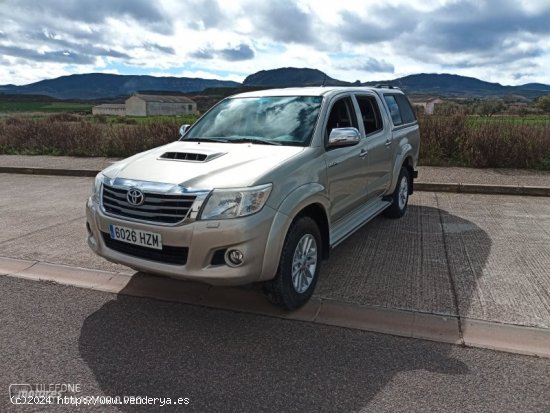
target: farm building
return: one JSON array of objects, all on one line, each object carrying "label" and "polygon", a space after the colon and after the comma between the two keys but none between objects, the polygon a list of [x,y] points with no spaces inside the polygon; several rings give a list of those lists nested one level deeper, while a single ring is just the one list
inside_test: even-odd
[{"label": "farm building", "polygon": [[100,104],[92,108],[92,115],[107,115],[124,116],[126,112],[125,105],[123,104]]},{"label": "farm building", "polygon": [[421,101],[417,101],[413,99],[410,101],[415,105],[420,106],[424,108],[424,113],[427,115],[431,115],[434,113],[435,105],[443,103],[445,101],[439,98],[432,98],[427,100]]},{"label": "farm building", "polygon": [[126,115],[133,116],[177,115],[182,115],[194,113],[197,109],[196,103],[192,100],[183,96],[161,95],[152,95],[138,94],[136,93],[130,97],[125,101]]}]

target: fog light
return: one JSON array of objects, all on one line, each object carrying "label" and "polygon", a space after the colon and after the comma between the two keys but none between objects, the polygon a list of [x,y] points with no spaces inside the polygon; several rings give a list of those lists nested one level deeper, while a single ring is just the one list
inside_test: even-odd
[{"label": "fog light", "polygon": [[244,254],[239,250],[235,249],[231,249],[226,252],[225,257],[226,262],[229,266],[236,267],[242,265],[242,264],[244,260]]}]

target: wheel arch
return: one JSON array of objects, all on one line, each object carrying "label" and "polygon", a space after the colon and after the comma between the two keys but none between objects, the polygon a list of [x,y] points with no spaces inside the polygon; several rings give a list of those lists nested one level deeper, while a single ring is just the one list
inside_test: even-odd
[{"label": "wheel arch", "polygon": [[330,204],[324,187],[317,183],[312,183],[300,187],[291,192],[280,204],[273,220],[265,251],[262,270],[259,281],[269,280],[275,276],[278,266],[283,244],[289,229],[292,223],[299,216],[310,216],[317,224],[321,233],[322,239],[322,258],[328,258],[330,248],[326,246],[329,242],[330,237],[329,232],[330,225],[329,216],[327,212]]},{"label": "wheel arch", "polygon": [[316,223],[318,227],[321,234],[322,250],[322,259],[329,259],[330,247],[330,238],[329,223],[326,211],[322,205],[318,203],[314,203],[309,205],[304,208],[293,218],[292,223],[298,218],[303,216],[307,216],[313,219]]},{"label": "wheel arch", "polygon": [[398,154],[394,164],[392,177],[392,181],[390,187],[392,193],[395,189],[402,166],[403,167],[407,167],[409,174],[409,194],[413,193],[414,167],[414,162],[412,146],[408,143],[401,153]]}]

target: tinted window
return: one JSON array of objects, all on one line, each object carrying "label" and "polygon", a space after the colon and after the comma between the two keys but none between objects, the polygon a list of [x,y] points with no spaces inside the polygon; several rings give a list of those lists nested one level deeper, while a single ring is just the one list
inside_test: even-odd
[{"label": "tinted window", "polygon": [[413,109],[410,104],[409,100],[403,95],[399,94],[395,96],[396,100],[400,110],[402,118],[404,123],[410,123],[416,121],[416,117]]},{"label": "tinted window", "polygon": [[346,97],[337,101],[333,106],[330,113],[326,128],[327,134],[328,136],[333,128],[338,128],[353,127],[358,128],[357,118],[354,110],[352,102],[350,97]]},{"label": "tinted window", "polygon": [[360,96],[356,96],[361,113],[361,117],[364,127],[366,135],[370,134],[382,129],[382,122],[379,108],[375,98],[371,96],[362,96],[358,95]]},{"label": "tinted window", "polygon": [[399,107],[395,98],[395,95],[384,95],[385,100],[388,107],[389,108],[392,119],[392,121],[395,126],[400,125],[403,123],[400,112]]}]

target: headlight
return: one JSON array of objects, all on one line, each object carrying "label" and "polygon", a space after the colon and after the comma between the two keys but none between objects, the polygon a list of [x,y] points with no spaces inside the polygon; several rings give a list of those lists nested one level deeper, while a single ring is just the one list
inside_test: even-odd
[{"label": "headlight", "polygon": [[98,204],[101,191],[101,187],[103,183],[104,174],[100,173],[95,177],[95,178],[92,188],[92,199],[96,204],[97,202]]},{"label": "headlight", "polygon": [[250,215],[260,211],[263,207],[268,198],[272,188],[272,184],[267,184],[249,188],[229,189],[223,189],[213,190],[206,203],[201,214],[200,219],[206,220],[211,219],[224,219],[240,217]]}]

